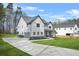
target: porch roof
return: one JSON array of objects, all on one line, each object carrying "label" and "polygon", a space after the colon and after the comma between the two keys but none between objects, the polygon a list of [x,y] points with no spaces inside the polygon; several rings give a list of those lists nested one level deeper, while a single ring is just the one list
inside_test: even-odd
[{"label": "porch roof", "polygon": [[54,30],[50,30],[46,29],[45,31],[49,32],[58,33]]}]

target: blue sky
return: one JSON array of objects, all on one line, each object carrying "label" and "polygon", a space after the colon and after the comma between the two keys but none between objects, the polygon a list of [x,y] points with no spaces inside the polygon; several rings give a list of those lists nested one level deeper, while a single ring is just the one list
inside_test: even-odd
[{"label": "blue sky", "polygon": [[16,10],[17,5],[18,6],[22,8],[23,13],[24,13],[30,16],[35,16],[39,14],[42,18],[48,21],[52,21],[52,22],[60,20],[61,21],[67,20],[68,19],[79,18],[79,4],[77,3],[14,3],[14,9]]}]

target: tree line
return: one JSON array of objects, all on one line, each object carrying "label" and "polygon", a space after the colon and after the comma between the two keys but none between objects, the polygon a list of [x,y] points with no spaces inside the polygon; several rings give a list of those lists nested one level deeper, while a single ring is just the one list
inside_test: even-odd
[{"label": "tree line", "polygon": [[5,15],[5,11],[3,3],[0,3],[0,32],[3,32],[3,29],[2,31],[4,20],[3,19]]}]

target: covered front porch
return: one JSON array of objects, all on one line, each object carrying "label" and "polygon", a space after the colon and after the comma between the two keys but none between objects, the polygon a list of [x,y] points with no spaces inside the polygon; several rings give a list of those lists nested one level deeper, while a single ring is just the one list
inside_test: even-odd
[{"label": "covered front porch", "polygon": [[56,36],[56,32],[53,30],[45,30],[45,37],[55,37]]}]

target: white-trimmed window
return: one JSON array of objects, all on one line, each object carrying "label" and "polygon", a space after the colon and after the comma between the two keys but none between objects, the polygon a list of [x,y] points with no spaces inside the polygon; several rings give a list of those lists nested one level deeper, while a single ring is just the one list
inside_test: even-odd
[{"label": "white-trimmed window", "polygon": [[51,26],[48,27],[51,29]]},{"label": "white-trimmed window", "polygon": [[37,33],[33,32],[33,36],[34,35]]},{"label": "white-trimmed window", "polygon": [[41,32],[41,35],[43,35],[43,32]]},{"label": "white-trimmed window", "polygon": [[72,30],[72,28],[69,29]]},{"label": "white-trimmed window", "polygon": [[40,24],[38,23],[35,25],[38,27],[40,27]]},{"label": "white-trimmed window", "polygon": [[39,32],[37,32],[37,35],[39,35]]}]

